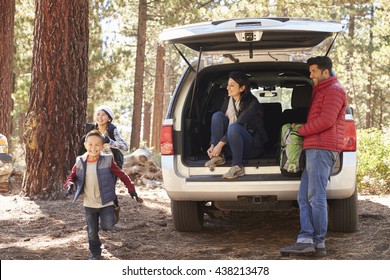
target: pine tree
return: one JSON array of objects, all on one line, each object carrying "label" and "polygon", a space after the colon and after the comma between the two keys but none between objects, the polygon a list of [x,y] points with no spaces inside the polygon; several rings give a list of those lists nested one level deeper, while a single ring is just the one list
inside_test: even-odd
[{"label": "pine tree", "polygon": [[0,115],[0,132],[10,138],[11,128],[11,112],[13,109],[13,102],[10,94],[14,91],[13,59],[14,43],[14,27],[15,5],[15,0],[4,0],[0,2],[0,100],[1,104]]},{"label": "pine tree", "polygon": [[83,125],[85,121],[85,113],[87,98],[88,44],[88,0],[70,0],[65,4],[60,1],[50,0],[38,0],[36,6],[36,14],[34,30],[34,39],[31,90],[24,135],[26,147],[26,170],[23,185],[23,193],[31,197],[49,198],[54,196],[61,187],[67,174],[74,163],[77,148]]}]

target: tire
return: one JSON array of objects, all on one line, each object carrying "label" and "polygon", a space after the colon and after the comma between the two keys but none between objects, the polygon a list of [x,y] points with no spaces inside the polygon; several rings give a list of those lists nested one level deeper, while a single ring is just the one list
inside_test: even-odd
[{"label": "tire", "polygon": [[204,214],[202,202],[192,201],[179,201],[171,200],[171,209],[173,221],[174,228],[178,231],[183,232],[200,232],[203,226]]},{"label": "tire", "polygon": [[331,200],[328,201],[329,211],[329,229],[335,232],[356,232],[358,229],[358,213],[357,206],[358,202],[357,197],[357,192],[356,187],[354,194],[350,197],[345,199]]}]

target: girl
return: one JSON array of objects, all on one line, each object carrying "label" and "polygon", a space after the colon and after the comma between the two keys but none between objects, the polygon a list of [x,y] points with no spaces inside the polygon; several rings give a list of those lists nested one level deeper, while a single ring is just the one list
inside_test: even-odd
[{"label": "girl", "polygon": [[[106,105],[102,105],[97,107],[94,114],[94,118],[95,122],[86,124],[86,129],[85,134],[95,129],[99,130],[105,138],[104,143],[104,147],[103,152],[107,154],[113,154],[116,163],[118,167],[122,168],[124,159],[123,156],[122,151],[128,151],[128,145],[123,139],[119,131],[116,127],[112,122],[114,118],[114,114],[110,107]],[[87,152],[82,144],[78,154],[81,155]],[[83,144],[85,140],[85,135],[80,142]]]}]

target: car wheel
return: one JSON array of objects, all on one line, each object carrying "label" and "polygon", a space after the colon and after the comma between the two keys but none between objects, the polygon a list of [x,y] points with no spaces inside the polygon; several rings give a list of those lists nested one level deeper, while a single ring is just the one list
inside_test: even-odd
[{"label": "car wheel", "polygon": [[184,232],[197,232],[201,230],[203,225],[204,215],[203,206],[202,202],[194,201],[179,201],[171,200],[171,209],[173,221],[174,226],[177,231]]},{"label": "car wheel", "polygon": [[358,202],[357,197],[357,191],[355,187],[355,192],[351,197],[344,199],[336,199],[328,201],[329,211],[329,229],[336,232],[356,232],[358,229],[358,213],[357,206]]}]

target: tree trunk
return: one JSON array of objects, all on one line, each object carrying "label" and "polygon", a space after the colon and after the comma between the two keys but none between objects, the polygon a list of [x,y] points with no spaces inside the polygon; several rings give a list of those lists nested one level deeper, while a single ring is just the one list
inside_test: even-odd
[{"label": "tree trunk", "polygon": [[139,7],[138,28],[137,35],[138,39],[137,41],[136,64],[135,69],[134,92],[133,114],[132,119],[132,124],[131,139],[130,148],[135,149],[139,147],[140,141],[141,119],[142,114],[143,94],[144,68],[146,37],[147,6],[147,0],[139,0]]},{"label": "tree trunk", "polygon": [[[369,30],[369,37],[368,52],[367,71],[368,75],[367,94],[368,96],[367,101],[366,122],[366,128],[369,128],[375,125],[374,121],[375,117],[375,113],[374,111],[371,115],[371,111],[374,108],[372,103],[374,102],[377,97],[375,95],[375,91],[373,91],[373,64],[373,60],[372,55],[374,50],[373,41],[373,29],[375,24],[374,23],[374,8],[372,4],[371,6],[371,15],[370,26],[368,26]],[[380,109],[377,106],[376,109]]]},{"label": "tree trunk", "polygon": [[24,125],[25,129],[24,138],[26,146],[26,171],[23,182],[23,191],[25,195],[34,198],[56,198],[69,171],[73,166],[79,142],[85,120],[85,111],[87,103],[88,43],[88,0],[70,0],[65,2],[52,0],[37,0],[36,5],[36,13],[34,31],[34,39],[32,73],[29,107]]},{"label": "tree trunk", "polygon": [[2,0],[0,3],[0,100],[1,104],[0,115],[0,133],[4,134],[10,142],[11,126],[11,112],[13,108],[13,102],[10,94],[14,91],[13,67],[14,33],[15,0]]},{"label": "tree trunk", "polygon": [[[350,99],[349,101],[351,104],[354,103],[356,104],[358,101],[357,91],[355,84],[356,84],[356,80],[354,68],[356,67],[352,61],[353,56],[354,58],[353,52],[353,48],[348,48],[348,52],[346,64],[347,66],[347,72],[349,73],[347,81],[349,85],[348,87],[349,91],[347,93],[347,97],[348,95]],[[355,13],[356,13],[353,7],[352,7],[350,11],[349,17],[349,21],[348,36],[350,40],[350,42],[353,42],[355,38],[355,26],[356,20]],[[363,122],[359,107],[356,107],[356,109],[354,113],[355,120],[362,126]]]},{"label": "tree trunk", "polygon": [[165,51],[164,47],[158,44],[157,50],[156,63],[155,86],[153,114],[152,140],[151,145],[154,149],[154,152],[160,152],[160,132],[162,123],[163,115],[163,107],[164,85],[164,74],[165,60],[164,62]]},{"label": "tree trunk", "polygon": [[150,143],[150,139],[151,121],[151,108],[152,106],[150,102],[145,100],[144,104],[143,123],[143,141],[144,141],[146,146],[149,147]]}]

